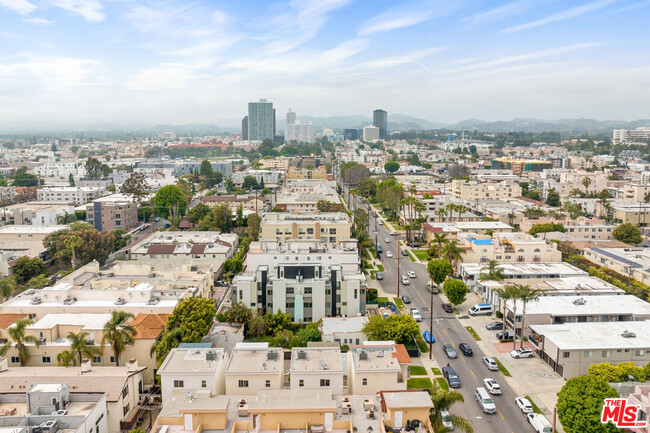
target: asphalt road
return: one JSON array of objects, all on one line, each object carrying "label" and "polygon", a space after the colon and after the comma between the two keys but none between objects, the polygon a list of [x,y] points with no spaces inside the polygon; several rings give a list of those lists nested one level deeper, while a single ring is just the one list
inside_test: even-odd
[{"label": "asphalt road", "polygon": [[[462,416],[471,421],[476,433],[510,433],[533,432],[533,428],[528,424],[524,415],[515,404],[514,400],[517,396],[506,382],[501,372],[488,371],[482,361],[484,355],[474,342],[474,340],[464,327],[470,324],[468,320],[459,319],[456,315],[444,312],[441,307],[442,298],[434,294],[434,310],[433,335],[436,341],[433,345],[433,356],[441,367],[450,364],[457,372],[462,383],[461,387],[456,389],[463,394],[466,402],[453,405],[451,412]],[[370,215],[370,235],[374,240],[375,234],[384,251],[380,258],[385,268],[384,279],[379,282],[386,293],[397,294],[398,275],[405,275],[407,271],[414,271],[417,278],[410,278],[410,286],[399,285],[399,296],[408,295],[412,302],[408,307],[417,307],[422,316],[421,331],[430,330],[430,294],[427,288],[428,275],[424,265],[412,262],[408,257],[399,255],[399,274],[397,270],[397,236],[391,236],[383,225],[377,224],[375,233],[375,219]],[[495,415],[483,414],[474,398],[474,388],[483,386],[483,379],[488,377],[495,379],[502,387],[502,394],[493,397],[498,411]],[[452,344],[458,353],[459,359],[448,359],[443,350],[443,344]],[[460,352],[458,345],[463,342],[468,343],[474,352],[472,357],[467,357]],[[352,205],[356,209],[357,204],[367,210],[367,205],[357,198]],[[390,251],[394,257],[386,258],[385,251]],[[384,242],[387,237],[391,242]]]}]

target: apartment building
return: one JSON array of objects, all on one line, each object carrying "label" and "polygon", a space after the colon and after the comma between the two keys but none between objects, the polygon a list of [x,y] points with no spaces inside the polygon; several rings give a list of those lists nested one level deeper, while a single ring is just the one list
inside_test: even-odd
[{"label": "apartment building", "polygon": [[62,225],[43,226],[25,225],[10,225],[0,227],[0,276],[7,276],[13,274],[13,269],[18,259],[24,256],[46,258],[48,252],[43,245],[43,241],[49,234],[67,227]]},{"label": "apartment building", "polygon": [[[536,219],[532,219],[526,218],[521,221],[519,229],[523,232],[529,232],[532,227],[537,224],[544,224],[549,223],[562,224],[565,228],[565,235],[574,240],[609,240],[614,238],[612,234],[616,227],[601,219],[593,218],[579,217],[575,219],[565,218],[567,219],[558,219],[544,217]],[[536,236],[546,238],[547,233],[541,233]]]},{"label": "apartment building", "polygon": [[106,192],[106,188],[96,187],[80,187],[61,186],[57,187],[45,187],[37,190],[37,199],[39,202],[58,203],[82,205],[102,197]]},{"label": "apartment building", "polygon": [[40,177],[58,178],[67,180],[71,174],[76,179],[80,178],[86,175],[85,162],[79,161],[75,161],[73,162],[47,162],[34,168],[34,174]]},{"label": "apartment building", "polygon": [[228,355],[223,348],[194,348],[178,347],[172,349],[158,369],[157,373],[160,377],[160,382],[162,393],[162,403],[166,404],[175,390],[179,390],[184,393],[191,392],[196,393],[206,392],[213,395],[223,395],[226,389],[224,375],[228,361]]},{"label": "apartment building", "polygon": [[300,168],[292,166],[288,168],[287,179],[298,180],[308,180],[313,179],[322,180],[327,179],[327,174],[325,166],[313,167],[308,167]]},{"label": "apartment building", "polygon": [[350,239],[351,235],[351,223],[348,214],[343,212],[321,213],[317,211],[312,213],[298,212],[283,212],[279,213],[275,212],[268,213],[262,218],[260,240],[274,240],[280,243],[285,243],[294,239],[300,239],[319,240],[324,243],[337,243],[341,241]]},{"label": "apartment building", "polygon": [[86,221],[91,224],[97,231],[110,231],[119,228],[129,230],[138,224],[137,204],[133,199],[133,197],[122,194],[114,194],[97,199],[86,205]]},{"label": "apartment building", "polygon": [[[587,276],[586,272],[570,264],[564,262],[552,263],[533,263],[518,262],[502,264],[498,267],[503,271],[504,275],[503,284],[517,283],[524,284],[528,284],[528,279],[551,279],[575,277]],[[479,263],[468,263],[462,262],[458,264],[460,276],[467,285],[472,288],[476,287],[480,279],[481,273],[486,273],[486,265]]]},{"label": "apartment building", "polygon": [[650,127],[638,127],[632,130],[618,129],[613,129],[613,140],[612,140],[614,144],[631,143],[646,143],[650,138]]},{"label": "apartment building", "polygon": [[343,377],[345,373],[342,355],[339,347],[308,347],[304,348],[293,348],[291,352],[291,359],[289,371],[290,375],[290,389],[295,390],[299,389],[322,390],[329,390],[332,395],[341,395],[345,393]]},{"label": "apartment building", "polygon": [[235,215],[241,205],[243,211],[257,213],[261,214],[266,210],[266,206],[269,201],[267,198],[257,194],[248,194],[244,195],[224,195],[202,196],[201,199],[201,203],[210,207],[219,206],[217,205],[227,204],[232,213]]},{"label": "apartment building", "polygon": [[594,263],[613,270],[623,275],[645,284],[650,284],[650,252],[643,248],[606,248],[592,247],[582,251],[583,257]]},{"label": "apartment building", "polygon": [[341,206],[341,211],[343,206],[340,201],[340,197],[335,191],[328,188],[326,188],[321,191],[310,193],[286,193],[286,192],[278,194],[274,206],[286,212],[292,212],[296,211],[301,212],[314,212],[318,210],[317,204],[320,200],[333,203]]},{"label": "apartment building", "polygon": [[359,346],[350,346],[347,360],[348,394],[372,395],[385,390],[398,391],[407,389],[408,365],[411,361],[403,345],[398,349],[392,342],[372,342],[368,341]]},{"label": "apartment building", "polygon": [[610,214],[613,219],[619,221],[623,224],[628,223],[643,228],[650,226],[650,204],[642,203],[635,203],[627,201],[617,200],[611,200],[608,209],[600,202],[595,202],[595,213],[600,216]]},{"label": "apartment building", "polygon": [[505,181],[494,183],[480,183],[476,181],[469,181],[461,179],[452,180],[451,188],[449,192],[452,196],[467,201],[474,201],[492,199],[509,199],[522,196],[522,192],[521,188],[517,182]]},{"label": "apartment building", "polygon": [[359,345],[366,341],[367,337],[363,332],[363,328],[368,321],[368,316],[357,316],[355,317],[323,317],[319,326],[321,333],[321,338],[323,342],[335,342],[344,345]]},{"label": "apartment building", "polygon": [[[638,419],[648,419],[648,415],[650,414],[650,385],[644,385],[636,385],[633,392],[627,396],[627,404],[639,406],[641,413],[638,415]],[[648,433],[650,428],[647,426],[645,427],[631,427],[630,430],[634,433]]]},{"label": "apartment building", "polygon": [[591,365],[605,362],[613,364],[624,362],[631,362],[639,366],[645,366],[650,360],[650,320],[636,321],[597,322],[555,324],[549,325],[534,325],[530,327],[534,335],[529,340],[534,345],[542,360],[548,363],[554,371],[564,378],[568,379],[587,374],[588,369]]},{"label": "apartment building", "polygon": [[648,184],[628,183],[624,185],[624,200],[631,201],[639,203],[646,203],[646,197],[650,192],[650,185]]},{"label": "apartment building", "polygon": [[227,395],[253,395],[260,391],[267,390],[281,390],[284,386],[284,356],[281,348],[270,347],[266,343],[238,343],[232,352],[226,366],[225,375],[225,387]]},{"label": "apartment building", "polygon": [[233,297],[235,302],[242,302],[250,308],[265,311],[274,312],[281,311],[289,313],[294,322],[305,322],[316,321],[325,316],[355,316],[365,311],[366,279],[359,269],[356,240],[341,241],[337,244],[326,244],[313,240],[292,240],[283,245],[273,241],[263,241],[251,243],[247,257],[245,272],[236,276],[233,281]]},{"label": "apartment building", "polygon": [[289,169],[290,158],[279,156],[281,157],[269,158],[263,158],[258,161],[260,169],[269,170],[274,170],[285,171]]},{"label": "apartment building", "polygon": [[32,202],[26,202],[6,206],[0,214],[0,222],[4,225],[21,225],[48,226],[57,225],[58,217],[74,214],[75,211],[74,206],[48,203]]},{"label": "apartment building", "polygon": [[263,182],[266,187],[275,187],[284,177],[285,172],[277,170],[254,170],[250,169],[245,171],[240,171],[233,173],[232,179],[235,184],[241,186],[244,182],[245,177],[250,176],[254,177],[259,185]]},{"label": "apartment building", "polygon": [[[6,367],[0,362],[0,407],[16,407],[16,411],[21,410],[24,416],[37,420],[39,425],[52,419],[59,420],[53,427],[65,432],[64,421],[73,420],[79,423],[76,432],[96,433],[97,430],[112,433],[135,428],[141,395],[144,391],[143,372],[146,368],[133,364],[117,367],[101,367],[93,366],[91,360],[86,360],[81,368],[59,367]],[[50,411],[47,403],[43,410],[44,414],[30,412],[23,406],[16,404],[28,390],[35,390],[34,403],[49,402],[54,410]],[[78,409],[85,417],[76,416],[72,409]],[[52,418],[52,413],[67,410],[67,414],[58,414]],[[81,420],[89,421],[89,425],[81,425]],[[105,412],[101,403],[105,401]],[[48,397],[43,402],[41,397]]]},{"label": "apartment building", "polygon": [[554,164],[550,161],[544,161],[529,159],[496,158],[491,161],[491,169],[503,169],[512,170],[512,173],[519,176],[526,172],[541,172],[545,169],[552,168]]},{"label": "apartment building", "polygon": [[476,235],[463,233],[458,235],[460,246],[466,250],[463,259],[463,263],[486,263],[493,259],[501,263],[549,263],[562,261],[562,255],[554,243],[548,244],[545,240],[534,237],[525,233],[516,232],[514,233],[497,233],[493,238],[486,235]]},{"label": "apartment building", "polygon": [[430,242],[434,240],[436,233],[446,233],[449,239],[456,239],[459,234],[464,233],[480,235],[493,234],[499,233],[512,232],[513,228],[508,224],[498,221],[459,221],[444,223],[440,223],[432,221],[423,224],[423,232],[426,242]]}]

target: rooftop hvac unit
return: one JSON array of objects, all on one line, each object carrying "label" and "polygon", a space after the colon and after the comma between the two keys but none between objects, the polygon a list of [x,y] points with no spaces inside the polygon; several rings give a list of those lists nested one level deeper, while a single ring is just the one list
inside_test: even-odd
[{"label": "rooftop hvac unit", "polygon": [[206,354],[206,361],[212,361],[216,360],[216,353],[213,351],[208,351]]},{"label": "rooftop hvac unit", "polygon": [[269,351],[268,353],[267,351],[267,360],[269,361],[273,360],[273,361],[277,360],[277,352],[273,351]]},{"label": "rooftop hvac unit", "polygon": [[368,355],[367,352],[363,351],[362,350],[359,354],[359,359],[362,360],[366,360],[368,359]]},{"label": "rooftop hvac unit", "polygon": [[636,336],[636,334],[632,332],[628,331],[630,330],[625,330],[621,335],[622,337],[627,338],[635,338]]},{"label": "rooftop hvac unit", "polygon": [[41,428],[43,433],[55,433],[59,430],[58,428],[58,424],[57,420],[53,419],[54,420],[50,420],[46,421],[40,425]]},{"label": "rooftop hvac unit", "polygon": [[585,305],[587,302],[587,300],[583,298],[578,298],[573,301],[574,306],[575,305]]},{"label": "rooftop hvac unit", "polygon": [[301,350],[299,351],[298,352],[298,359],[301,360],[306,360],[306,352]]},{"label": "rooftop hvac unit", "polygon": [[325,362],[325,361],[321,359],[320,362],[320,364],[323,370],[328,370],[328,366]]}]

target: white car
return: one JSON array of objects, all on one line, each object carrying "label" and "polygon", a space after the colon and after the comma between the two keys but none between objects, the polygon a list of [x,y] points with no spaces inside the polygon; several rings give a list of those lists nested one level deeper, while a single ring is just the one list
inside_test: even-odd
[{"label": "white car", "polygon": [[393,256],[391,252],[389,251],[388,250],[385,254],[386,257],[388,258],[392,258]]},{"label": "white car", "polygon": [[418,309],[416,308],[412,308],[410,311],[412,318],[417,322],[421,322],[422,318]]},{"label": "white car", "polygon": [[499,370],[498,366],[496,362],[493,358],[489,357],[483,357],[482,360],[483,362],[490,371],[497,371]]},{"label": "white car", "polygon": [[541,414],[534,413],[530,413],[526,415],[528,421],[537,433],[553,433],[553,428],[551,424],[545,416]]},{"label": "white car", "polygon": [[520,348],[522,349],[517,349],[510,352],[511,357],[512,357],[516,359],[523,358],[532,358],[534,355],[532,349],[528,348]]},{"label": "white car", "polygon": [[517,397],[516,399],[515,397],[515,402],[520,409],[524,414],[533,413],[533,407],[529,400],[527,398],[521,397]]},{"label": "white car", "polygon": [[450,414],[447,410],[442,410],[441,409],[440,414],[442,421],[443,426],[447,429],[451,431],[455,430],[454,429],[453,421],[452,420]]},{"label": "white car", "polygon": [[485,378],[483,382],[486,388],[490,394],[496,395],[500,395],[502,391],[501,390],[500,385],[493,379],[489,378]]},{"label": "white car", "polygon": [[383,240],[387,243],[390,243],[391,241],[392,240],[388,237]]},{"label": "white car", "polygon": [[407,274],[409,278],[416,278],[416,275],[414,271],[408,271]]},{"label": "white car", "polygon": [[410,281],[409,280],[406,276],[402,276],[401,279],[401,283],[404,285],[410,285]]}]

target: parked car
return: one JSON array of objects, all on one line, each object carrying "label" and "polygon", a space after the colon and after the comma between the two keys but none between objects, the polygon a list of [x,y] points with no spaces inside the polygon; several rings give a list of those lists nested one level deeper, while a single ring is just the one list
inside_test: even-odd
[{"label": "parked car", "polygon": [[435,343],[435,337],[429,332],[431,331],[425,331],[424,333],[423,331],[423,336],[426,342],[429,343]]},{"label": "parked car", "polygon": [[393,256],[391,252],[389,251],[388,250],[385,254],[387,258],[392,258]]},{"label": "parked car", "polygon": [[410,311],[411,315],[416,322],[421,322],[422,320],[421,316],[418,309],[416,308],[411,308],[411,310]]},{"label": "parked car", "polygon": [[497,410],[493,400],[490,396],[486,389],[482,387],[475,388],[475,397],[479,405],[484,413],[490,414],[494,414]]},{"label": "parked car", "polygon": [[407,274],[408,277],[411,278],[416,278],[416,275],[414,271],[408,271]]},{"label": "parked car", "polygon": [[392,240],[388,237],[384,239],[385,243],[390,243],[391,241]]},{"label": "parked car", "polygon": [[499,340],[510,340],[514,339],[514,333],[513,331],[505,330],[507,331],[502,331],[497,333],[495,337]]},{"label": "parked car", "polygon": [[408,256],[408,254],[407,250],[402,250],[401,252],[402,256]]},{"label": "parked car", "polygon": [[486,325],[486,329],[489,330],[502,330],[503,328],[503,322],[491,322]]},{"label": "parked car", "polygon": [[437,285],[431,281],[428,281],[427,286],[429,291],[435,294],[437,294],[439,293],[439,289]]},{"label": "parked car", "polygon": [[404,285],[410,285],[410,283],[409,279],[405,276],[403,275],[401,278],[401,283]]},{"label": "parked car", "polygon": [[378,272],[375,274],[376,280],[383,280],[383,274],[381,272]]},{"label": "parked car", "polygon": [[442,368],[442,372],[450,387],[453,388],[457,388],[461,386],[461,382],[458,375],[455,371],[452,366],[447,366]]},{"label": "parked car", "polygon": [[214,286],[219,287],[227,287],[227,283],[225,281],[221,280],[214,282]]},{"label": "parked car", "polygon": [[490,371],[497,371],[499,370],[498,366],[496,362],[493,358],[484,356],[482,359],[483,362]]},{"label": "parked car", "polygon": [[442,421],[443,426],[447,429],[451,431],[453,431],[455,428],[449,412],[446,410],[442,410],[441,409],[440,414]]},{"label": "parked car", "polygon": [[160,221],[160,217],[156,217],[154,220],[154,222],[159,222]]},{"label": "parked car", "polygon": [[442,305],[442,309],[446,312],[449,313],[453,313],[453,309],[452,305],[447,303],[443,303]]},{"label": "parked car", "polygon": [[465,356],[471,356],[473,355],[473,351],[471,347],[466,343],[460,343],[458,347]]},{"label": "parked car", "polygon": [[545,416],[541,414],[534,413],[530,413],[526,415],[528,421],[537,433],[553,433],[553,428],[551,424]]},{"label": "parked car", "polygon": [[521,411],[526,414],[528,413],[532,413],[533,411],[533,407],[529,400],[527,398],[521,397],[517,397],[516,399],[515,397],[515,402]]},{"label": "parked car", "polygon": [[412,243],[408,244],[411,248],[417,248],[421,245],[415,242],[410,242]]},{"label": "parked car", "polygon": [[394,236],[399,236],[399,233],[397,232],[391,232],[391,234],[389,235]]},{"label": "parked car", "polygon": [[502,391],[501,390],[500,385],[493,379],[489,378],[485,378],[483,382],[486,388],[490,394],[496,395],[500,395]]},{"label": "parked car", "polygon": [[405,295],[401,297],[402,300],[404,304],[410,304],[411,302],[411,300],[409,296]]},{"label": "parked car", "polygon": [[451,344],[445,344],[444,346],[443,344],[443,349],[445,352],[448,358],[452,359],[456,359],[458,357],[457,353],[454,348]]},{"label": "parked car", "polygon": [[517,349],[510,352],[511,357],[512,357],[516,359],[523,358],[532,358],[534,355],[532,349],[528,348],[520,348],[522,349]]}]

